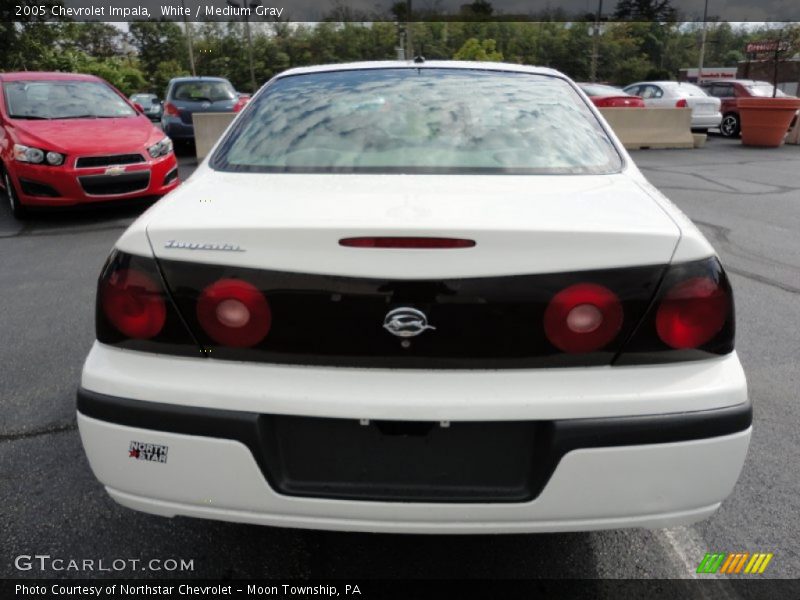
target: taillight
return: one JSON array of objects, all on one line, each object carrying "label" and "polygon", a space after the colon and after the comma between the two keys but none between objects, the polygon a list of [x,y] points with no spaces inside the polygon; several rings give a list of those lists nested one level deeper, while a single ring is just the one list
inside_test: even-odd
[{"label": "taillight", "polygon": [[340,239],[339,244],[346,247],[369,248],[408,249],[435,249],[464,248],[473,247],[476,245],[475,240],[454,238],[424,237],[356,237]]},{"label": "taillight", "polygon": [[645,316],[622,347],[614,365],[646,364],[701,359],[716,355],[723,355],[733,351],[735,338],[735,315],[733,295],[728,279],[717,258],[713,257],[707,259],[670,265]]},{"label": "taillight", "polygon": [[162,288],[150,275],[135,269],[121,269],[113,272],[100,286],[100,302],[103,312],[112,325],[122,334],[133,339],[149,339],[160,333],[164,326],[167,312]]},{"label": "taillight", "polygon": [[238,112],[242,110],[247,103],[247,99],[241,98],[236,102],[236,103],[233,108],[233,112]]},{"label": "taillight", "polygon": [[102,343],[139,351],[150,351],[189,356],[205,355],[176,309],[154,258],[129,254],[116,250],[111,253],[103,268],[98,281],[95,321],[97,340]]},{"label": "taillight", "polygon": [[686,108],[688,107],[688,103],[686,99],[681,99],[676,102],[676,108]]},{"label": "taillight", "polygon": [[179,115],[179,110],[175,105],[170,102],[166,102],[164,105],[164,111],[166,115],[178,117]]},{"label": "taillight", "polygon": [[623,321],[623,312],[622,305],[617,295],[604,286],[591,283],[580,283],[569,286],[557,293],[548,304],[544,314],[544,328],[547,338],[554,346],[567,353],[583,353],[601,350],[611,342],[619,332]]},{"label": "taillight", "polygon": [[236,279],[221,279],[207,286],[200,295],[196,309],[198,321],[205,332],[217,343],[232,347],[250,347],[256,345],[266,337],[271,327],[272,315],[268,301],[256,287],[249,283]]},{"label": "taillight", "polygon": [[722,330],[728,316],[729,299],[726,293],[717,282],[707,277],[694,277],[671,286],[661,302],[656,315],[656,328],[659,338],[670,347],[676,349],[698,348],[709,341]]}]

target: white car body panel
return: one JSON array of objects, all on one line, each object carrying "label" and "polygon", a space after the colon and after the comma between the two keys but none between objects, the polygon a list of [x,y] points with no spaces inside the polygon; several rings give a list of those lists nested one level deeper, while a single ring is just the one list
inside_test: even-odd
[{"label": "white car body panel", "polygon": [[[143,257],[250,268],[352,277],[427,279],[545,273],[688,262],[715,256],[714,250],[694,224],[640,173],[595,106],[571,83],[604,128],[623,161],[619,174],[578,176],[295,174],[250,174],[214,172],[206,159],[187,182],[138,218],[115,244],[118,250]],[[511,533],[631,527],[662,527],[690,523],[712,515],[732,490],[744,462],[751,433],[750,427],[732,434],[662,443],[579,448],[565,453],[540,495],[527,502],[385,502],[282,495],[271,488],[248,447],[235,439],[184,434],[104,421],[78,412],[78,427],[92,470],[117,502],[135,509],[166,516],[181,515],[286,527],[416,533]],[[139,352],[95,342],[84,366],[80,388],[90,393],[158,406],[323,418],[438,422],[566,420],[682,416],[749,408],[745,376],[736,352],[702,360],[647,365],[518,369],[384,369],[274,364]],[[460,237],[476,240],[474,248],[447,250],[398,250],[340,247],[340,238],[362,236],[415,236]],[[412,68],[473,68],[507,70],[567,78],[551,69],[483,63],[428,62]],[[163,464],[127,458],[131,440],[169,446],[169,460]],[[278,77],[340,69],[410,68],[406,61],[295,68]]]},{"label": "white car body panel", "polygon": [[746,382],[736,353],[704,361],[663,365],[497,370],[449,370],[371,369],[285,365],[197,359],[130,351],[95,343],[85,364],[81,384],[85,389],[104,394],[177,405],[276,414],[299,414],[335,418],[405,420],[412,414],[415,420],[437,421],[526,420],[591,418],[702,411],[742,404],[747,401]]}]

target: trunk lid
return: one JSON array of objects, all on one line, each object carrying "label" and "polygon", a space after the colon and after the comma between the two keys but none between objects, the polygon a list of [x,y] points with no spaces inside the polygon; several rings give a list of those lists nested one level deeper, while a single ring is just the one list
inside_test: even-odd
[{"label": "trunk lid", "polygon": [[692,110],[693,114],[711,114],[719,112],[721,104],[720,99],[709,97],[702,97],[688,96],[686,99],[689,106]]},{"label": "trunk lid", "polygon": [[[147,231],[157,258],[288,272],[399,279],[457,278],[559,272],[669,263],[681,230],[661,208],[630,176],[548,176],[256,174],[225,173],[208,170],[194,177],[147,213]],[[362,236],[423,236],[474,239],[475,247],[459,249],[382,249],[342,247],[339,239]]]}]

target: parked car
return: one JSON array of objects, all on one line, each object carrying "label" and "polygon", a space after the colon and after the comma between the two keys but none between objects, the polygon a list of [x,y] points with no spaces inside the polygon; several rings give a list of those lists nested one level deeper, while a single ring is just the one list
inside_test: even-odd
[{"label": "parked car", "polygon": [[611,108],[646,107],[642,98],[626,93],[622,89],[607,85],[592,83],[579,83],[578,85],[596,106]]},{"label": "parked car", "polygon": [[699,230],[646,180],[574,83],[554,70],[510,64],[419,61],[301,67],[281,73],[256,95],[187,185],[140,217],[121,237],[99,276],[95,342],[84,365],[76,418],[91,468],[113,498],[127,507],[167,516],[181,515],[292,527],[399,532],[486,533],[671,526],[709,517],[731,491],[743,465],[751,433],[751,411],[744,374],[735,350],[732,288],[716,254]]},{"label": "parked car", "polygon": [[[700,86],[707,94],[720,100],[723,118],[719,127],[721,134],[725,137],[736,137],[740,134],[741,126],[737,99],[745,97],[772,97],[774,88],[772,84],[768,82],[752,80],[733,80],[727,79],[716,81],[704,81]],[[780,90],[777,90],[776,97],[790,97]]]},{"label": "parked car", "polygon": [[172,79],[168,85],[161,120],[163,130],[172,140],[194,140],[193,114],[205,112],[237,112],[248,102],[238,96],[232,85],[227,79],[218,77],[182,77]]},{"label": "parked car", "polygon": [[154,121],[160,121],[162,112],[162,104],[158,97],[154,94],[142,93],[131,95],[130,100],[136,107],[141,107],[141,112]]},{"label": "parked car", "polygon": [[700,87],[690,83],[667,81],[657,81],[655,82],[641,82],[630,85],[624,88],[624,92],[642,97],[647,107],[687,107],[692,109],[691,128],[696,131],[705,132],[710,128],[717,128],[723,119],[720,110],[720,101],[707,95]]},{"label": "parked car", "polygon": [[160,197],[179,185],[177,163],[170,140],[109,83],[95,76],[67,73],[17,72],[0,74],[0,178],[12,212],[17,217],[23,217],[28,207],[56,207],[124,199]]}]

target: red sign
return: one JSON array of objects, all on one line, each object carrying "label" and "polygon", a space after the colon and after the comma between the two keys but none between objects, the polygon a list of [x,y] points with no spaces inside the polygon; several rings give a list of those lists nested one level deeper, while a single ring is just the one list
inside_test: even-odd
[{"label": "red sign", "polygon": [[773,53],[777,51],[787,51],[789,48],[789,44],[785,41],[780,42],[780,46],[778,40],[765,41],[751,42],[746,45],[746,53]]}]

